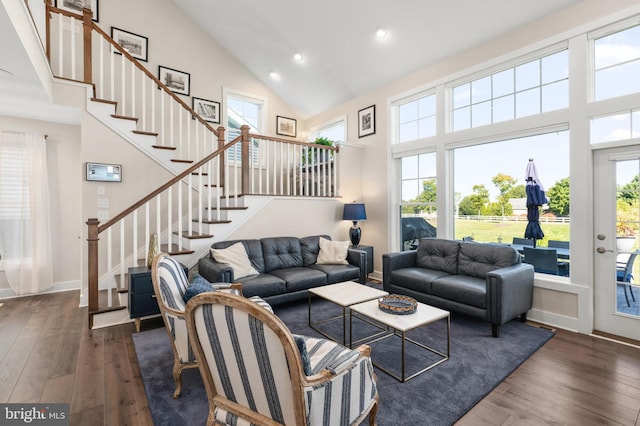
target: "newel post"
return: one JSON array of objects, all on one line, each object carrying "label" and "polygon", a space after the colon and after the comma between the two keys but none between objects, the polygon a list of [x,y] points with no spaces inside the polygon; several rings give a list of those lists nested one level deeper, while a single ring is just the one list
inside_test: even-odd
[{"label": "newel post", "polygon": [[241,194],[248,194],[249,192],[249,151],[249,146],[250,140],[249,133],[250,127],[247,125],[242,125],[241,128],[242,135],[241,144],[242,142],[241,151],[241,157],[242,161],[241,166],[242,189]]},{"label": "newel post", "polygon": [[93,23],[92,22],[92,18],[93,12],[87,8],[83,8],[83,25],[84,67],[84,82],[91,84],[92,82],[92,41],[91,39]]},{"label": "newel post", "polygon": [[[220,155],[219,168],[219,187],[223,187],[225,182],[224,177],[225,170],[226,152],[224,152]],[[221,126],[217,127],[218,137],[218,144],[217,149],[219,150],[224,148],[225,142],[225,128]]]},{"label": "newel post", "polygon": [[89,328],[91,329],[93,325],[93,314],[98,308],[98,249],[99,251],[98,242],[99,242],[98,231],[99,220],[95,218],[89,218],[86,223],[88,227],[87,239],[88,243],[88,300],[89,322]]}]

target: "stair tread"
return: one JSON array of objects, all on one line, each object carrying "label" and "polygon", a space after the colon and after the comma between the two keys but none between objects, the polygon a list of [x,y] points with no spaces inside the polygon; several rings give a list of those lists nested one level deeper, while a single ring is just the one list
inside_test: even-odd
[{"label": "stair tread", "polygon": [[164,146],[156,145],[152,145],[152,148],[159,149],[170,150],[174,150],[178,149],[176,147]]},{"label": "stair tread", "polygon": [[174,162],[183,163],[192,163],[195,161],[191,160],[177,159],[171,159],[170,161]]},{"label": "stair tread", "polygon": [[110,115],[114,118],[135,121],[137,122],[138,120],[138,118],[136,117],[122,116],[122,115],[115,114]]},{"label": "stair tread", "polygon": [[[189,235],[188,231],[183,231],[181,235],[182,235],[183,238],[190,239],[204,239],[213,237],[213,235],[211,234],[201,234],[197,232],[193,232],[191,233],[193,234]],[[174,233],[175,235],[179,235],[179,233],[175,232]]]},{"label": "stair tread", "polygon": [[[207,224],[223,224],[230,223],[233,221],[229,220],[208,220],[204,219],[203,218],[202,223]],[[193,222],[199,222],[199,220],[197,219],[193,219]]]},{"label": "stair tread", "polygon": [[104,103],[108,104],[117,105],[117,101],[115,101],[104,99],[94,97],[90,100],[94,102]]},{"label": "stair tread", "polygon": [[160,248],[161,251],[169,254],[169,255],[190,254],[195,253],[193,252],[195,251],[186,249],[183,247],[180,251],[177,244],[172,244],[170,251],[167,244],[162,244]]},{"label": "stair tread", "polygon": [[158,133],[154,132],[145,131],[137,130],[133,130],[133,133],[142,135],[157,136],[158,136]]},{"label": "stair tread", "polygon": [[[241,207],[220,207],[221,210],[245,210],[249,208],[247,207],[243,207],[239,206]],[[211,210],[216,210],[219,208],[215,207],[211,207]],[[208,208],[210,207],[205,207],[206,210],[210,209]]]}]

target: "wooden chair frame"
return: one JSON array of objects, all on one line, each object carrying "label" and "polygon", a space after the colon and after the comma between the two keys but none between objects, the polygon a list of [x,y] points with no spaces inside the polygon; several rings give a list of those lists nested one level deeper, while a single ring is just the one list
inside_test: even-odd
[{"label": "wooden chair frame", "polygon": [[[318,386],[332,379],[336,374],[326,369],[312,376],[305,376],[299,351],[291,333],[287,327],[276,315],[245,299],[234,295],[215,292],[197,295],[188,302],[186,309],[187,328],[190,336],[198,336],[195,322],[194,311],[204,304],[219,304],[243,311],[255,317],[276,333],[283,346],[286,358],[289,365],[294,397],[292,402],[295,414],[296,425],[307,425],[304,388]],[[217,393],[209,365],[208,365],[200,339],[194,337],[192,342],[209,401],[209,412],[206,425],[215,425],[215,408],[219,407],[244,419],[254,424],[269,425],[281,425],[272,419],[264,416],[225,398]],[[368,414],[370,425],[375,425],[375,418],[379,401],[379,395],[376,389],[376,394],[372,403],[358,418],[354,424],[360,424]],[[371,348],[366,345],[361,345],[357,349],[360,353],[358,359],[370,356]]]}]

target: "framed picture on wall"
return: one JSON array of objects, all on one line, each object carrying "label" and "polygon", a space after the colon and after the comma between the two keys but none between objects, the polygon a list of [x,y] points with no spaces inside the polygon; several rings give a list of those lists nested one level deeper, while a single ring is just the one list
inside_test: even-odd
[{"label": "framed picture on wall", "polygon": [[277,116],[276,127],[276,134],[284,136],[297,137],[297,121],[294,119],[281,116]]},{"label": "framed picture on wall", "polygon": [[158,79],[176,94],[180,94],[188,96],[190,95],[190,74],[163,66],[159,66],[159,72]]},{"label": "framed picture on wall", "polygon": [[[143,36],[132,33],[115,27],[111,27],[111,37],[132,56],[135,58],[146,62],[148,59],[148,38]],[[119,54],[121,53],[114,49],[115,53]]]},{"label": "framed picture on wall", "polygon": [[98,0],[56,0],[55,7],[70,12],[78,14],[82,14],[82,9],[86,7],[90,9],[93,13],[93,21],[98,22]]},{"label": "framed picture on wall", "polygon": [[375,134],[375,104],[366,108],[359,110],[358,115],[358,134],[359,138]]},{"label": "framed picture on wall", "polygon": [[220,103],[195,97],[192,97],[192,109],[206,121],[209,122],[219,124],[220,122]]}]

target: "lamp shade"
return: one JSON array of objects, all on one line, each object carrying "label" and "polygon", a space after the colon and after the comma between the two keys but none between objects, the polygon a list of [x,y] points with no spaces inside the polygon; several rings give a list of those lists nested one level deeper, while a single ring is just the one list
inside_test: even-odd
[{"label": "lamp shade", "polygon": [[365,205],[361,203],[353,203],[344,205],[343,220],[358,221],[362,220],[366,220],[366,214]]}]

